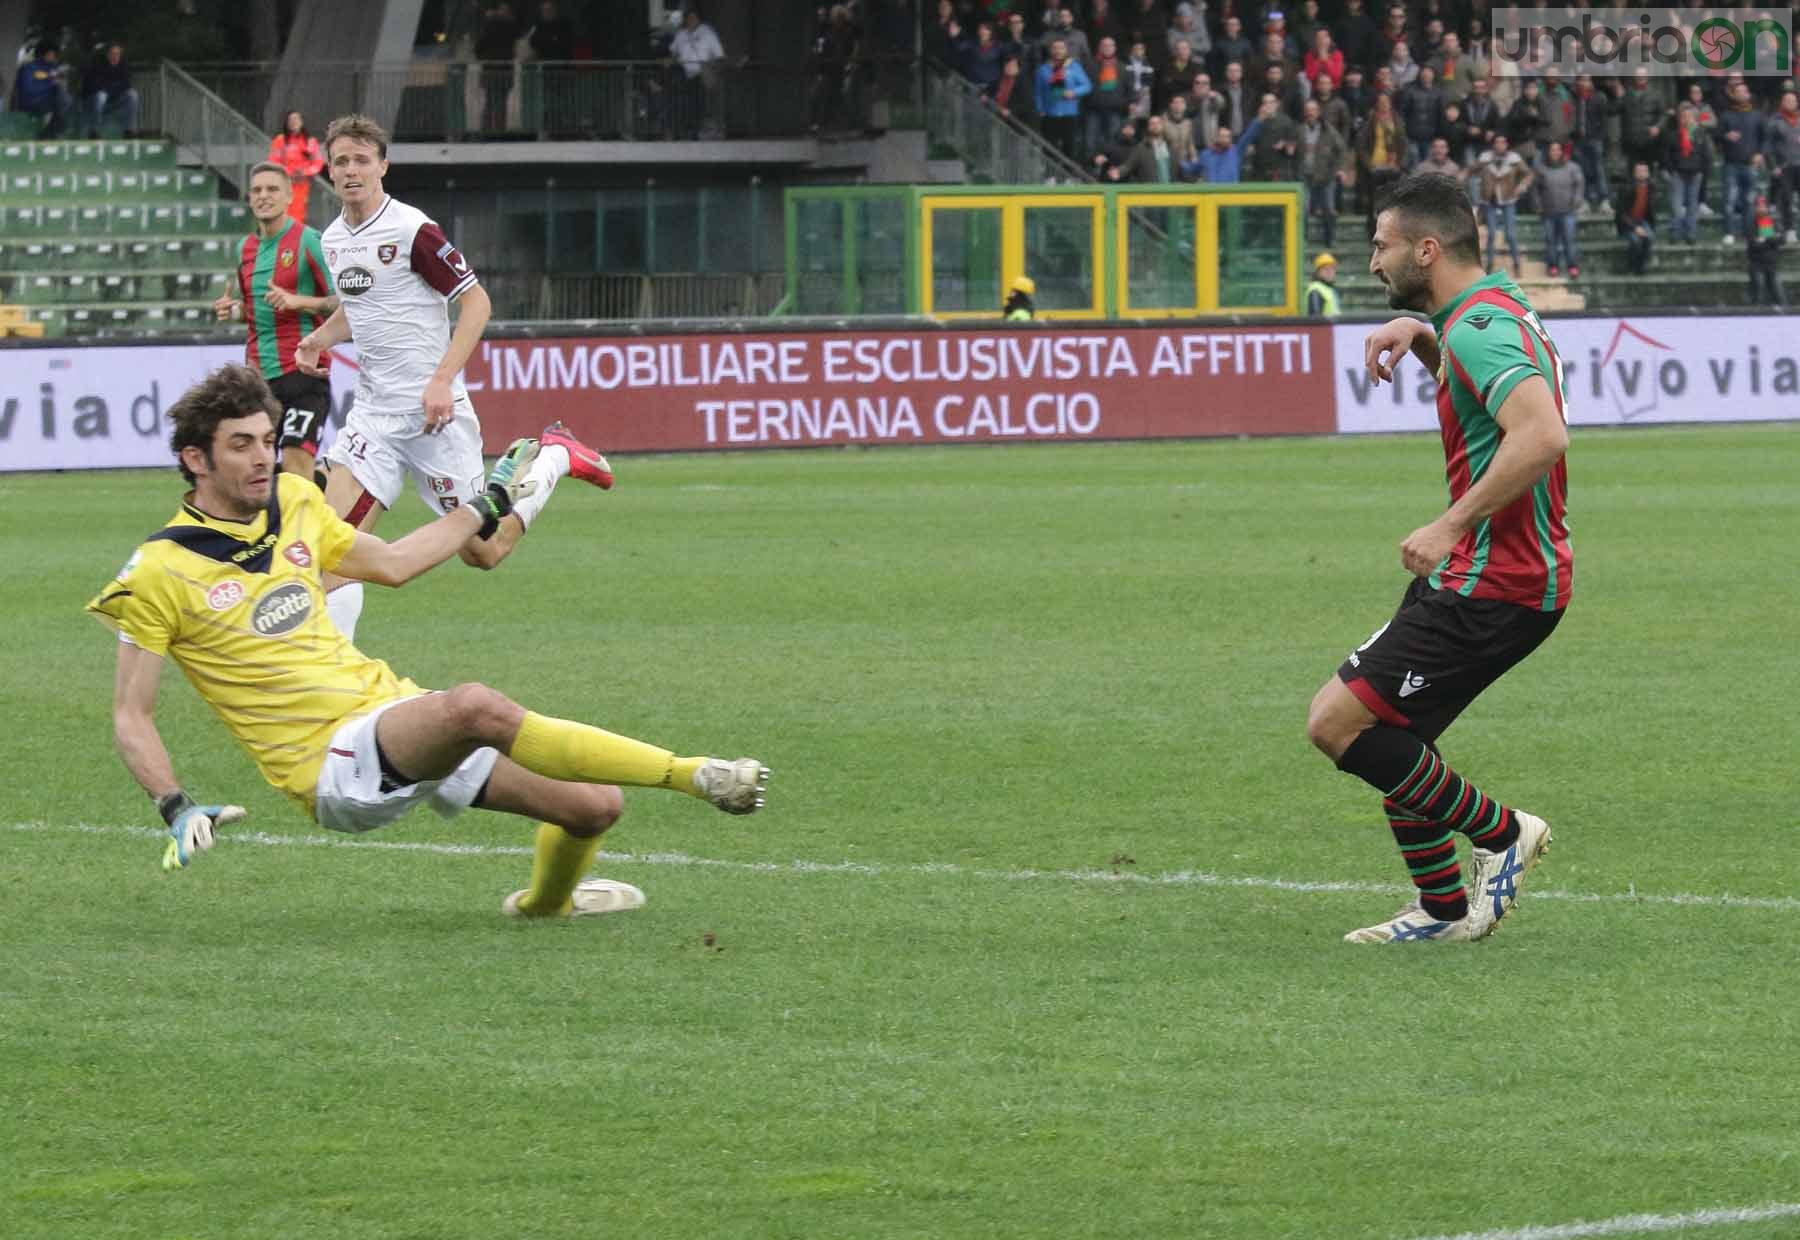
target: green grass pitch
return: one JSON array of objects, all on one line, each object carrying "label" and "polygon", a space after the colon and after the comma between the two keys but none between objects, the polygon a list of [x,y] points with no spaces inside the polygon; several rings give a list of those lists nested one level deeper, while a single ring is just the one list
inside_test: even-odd
[{"label": "green grass pitch", "polygon": [[[1792,701],[1800,670],[1795,427],[1757,429],[1577,431],[1570,460],[1577,582],[1569,620],[1444,737],[1445,756],[1493,794],[1547,816],[1558,841],[1513,920],[1489,943],[1408,950],[1349,946],[1339,936],[1396,908],[1404,878],[1373,794],[1310,751],[1301,726],[1312,691],[1389,614],[1404,585],[1396,544],[1445,503],[1436,440],[1406,438],[828,452],[623,459],[613,494],[567,485],[513,560],[485,577],[453,563],[396,593],[371,588],[359,644],[429,686],[480,678],[529,705],[691,752],[754,753],[775,769],[766,812],[734,820],[687,799],[636,790],[597,870],[646,889],[643,911],[580,923],[514,925],[498,906],[528,875],[526,823],[478,812],[447,823],[424,811],[362,841],[327,836],[270,791],[172,667],[159,720],[189,789],[249,806],[252,820],[185,874],[162,875],[154,814],[110,749],[111,639],[80,607],[177,503],[174,472],[0,477],[4,627],[0,872],[0,1235],[92,1237],[1068,1237],[1389,1240],[1800,1201],[1800,904]],[[1800,1232],[1793,1215],[1701,1230],[1736,1240]],[[383,533],[398,534],[423,512],[408,498]]]}]

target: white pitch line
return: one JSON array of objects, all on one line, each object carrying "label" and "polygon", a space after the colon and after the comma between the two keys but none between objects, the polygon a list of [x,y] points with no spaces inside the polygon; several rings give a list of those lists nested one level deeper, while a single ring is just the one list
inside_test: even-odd
[{"label": "white pitch line", "polygon": [[1429,1237],[1419,1240],[1582,1240],[1589,1237],[1630,1236],[1688,1229],[1738,1225],[1773,1220],[1800,1217],[1800,1202],[1749,1207],[1709,1209],[1681,1215],[1638,1214],[1588,1222],[1535,1226]]},{"label": "white pitch line", "polygon": [[[1311,894],[1399,895],[1411,890],[1403,885],[1344,880],[1299,880],[1254,876],[1236,876],[1196,870],[1148,873],[1097,868],[1080,869],[980,868],[945,862],[889,863],[795,859],[784,861],[747,861],[699,857],[679,852],[621,853],[602,850],[597,859],[612,864],[707,868],[766,874],[885,876],[941,876],[1003,881],[1057,880],[1078,883],[1114,883],[1161,887],[1232,888]],[[533,849],[522,846],[399,841],[352,835],[293,836],[233,829],[219,836],[220,843],[274,847],[320,847],[420,853],[459,857],[530,857]],[[1800,912],[1800,897],[1760,897],[1731,894],[1645,893],[1635,891],[1605,893],[1533,888],[1532,898],[1567,902],[1727,908]],[[80,834],[165,839],[166,831],[139,825],[60,824],[29,822],[5,824],[8,830],[21,833]]]}]

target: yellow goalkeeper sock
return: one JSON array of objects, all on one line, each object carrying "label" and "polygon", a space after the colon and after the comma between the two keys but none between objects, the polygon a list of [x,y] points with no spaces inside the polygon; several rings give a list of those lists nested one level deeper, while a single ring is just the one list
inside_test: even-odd
[{"label": "yellow goalkeeper sock", "polygon": [[692,777],[705,758],[679,758],[669,751],[584,724],[527,712],[507,755],[527,769],[546,777],[590,783],[669,788],[700,796]]},{"label": "yellow goalkeeper sock", "polygon": [[527,916],[561,916],[571,911],[573,891],[598,850],[601,836],[576,837],[552,823],[540,823],[537,828],[531,882],[527,893],[518,900],[518,912]]}]

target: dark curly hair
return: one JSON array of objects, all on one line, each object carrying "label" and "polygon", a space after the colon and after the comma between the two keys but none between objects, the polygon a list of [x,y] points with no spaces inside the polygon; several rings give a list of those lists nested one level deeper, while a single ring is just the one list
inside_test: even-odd
[{"label": "dark curly hair", "polygon": [[184,447],[193,446],[201,449],[210,466],[214,439],[221,421],[250,415],[260,411],[269,415],[272,424],[280,420],[281,409],[262,376],[248,366],[233,363],[219,368],[184,393],[167,412],[171,423],[170,445],[183,478],[192,485],[196,478],[180,459]]}]

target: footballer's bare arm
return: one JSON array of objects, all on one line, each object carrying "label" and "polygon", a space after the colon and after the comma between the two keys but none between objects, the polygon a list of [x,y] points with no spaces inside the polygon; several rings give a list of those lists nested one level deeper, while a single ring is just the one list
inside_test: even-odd
[{"label": "footballer's bare arm", "polygon": [[323,378],[327,374],[319,365],[320,355],[326,350],[337,344],[349,341],[352,336],[347,316],[341,303],[326,321],[302,338],[296,346],[295,355],[296,364],[305,373]]},{"label": "footballer's bare arm", "polygon": [[402,585],[455,555],[464,544],[481,530],[485,520],[475,505],[466,505],[414,530],[391,543],[374,535],[359,531],[350,549],[332,570],[337,576],[393,587]]},{"label": "footballer's bare arm", "polygon": [[114,742],[124,764],[143,790],[155,801],[180,790],[169,756],[153,719],[164,661],[162,657],[127,641],[119,641],[113,712]]}]

